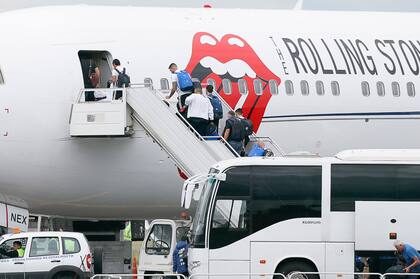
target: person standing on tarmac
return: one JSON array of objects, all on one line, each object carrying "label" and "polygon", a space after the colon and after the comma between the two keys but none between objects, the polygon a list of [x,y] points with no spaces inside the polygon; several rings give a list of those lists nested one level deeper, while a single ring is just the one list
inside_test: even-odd
[{"label": "person standing on tarmac", "polygon": [[173,272],[175,273],[184,275],[185,277],[189,277],[188,268],[188,238],[185,234],[184,236],[182,236],[180,241],[176,244],[176,247],[173,253]]}]

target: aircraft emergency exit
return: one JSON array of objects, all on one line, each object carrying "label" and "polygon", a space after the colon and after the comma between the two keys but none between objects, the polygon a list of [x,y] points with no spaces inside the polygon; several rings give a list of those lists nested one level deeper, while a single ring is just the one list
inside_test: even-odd
[{"label": "aircraft emergency exit", "polygon": [[0,193],[17,196],[25,200],[33,213],[86,218],[168,218],[178,216],[182,181],[173,162],[140,124],[132,122],[132,133],[122,136],[71,137],[69,123],[73,104],[80,95],[80,90],[87,85],[90,68],[95,64],[101,72],[99,86],[105,88],[110,77],[112,58],[118,58],[127,69],[133,83],[147,83],[164,95],[170,88],[168,65],[173,61],[204,84],[212,84],[231,108],[243,108],[244,114],[251,119],[258,134],[270,136],[287,152],[303,150],[328,156],[344,149],[369,148],[420,148],[420,107],[418,99],[420,62],[420,33],[416,28],[419,14],[349,12],[149,8],[85,6],[35,8],[1,13],[0,74]]}]

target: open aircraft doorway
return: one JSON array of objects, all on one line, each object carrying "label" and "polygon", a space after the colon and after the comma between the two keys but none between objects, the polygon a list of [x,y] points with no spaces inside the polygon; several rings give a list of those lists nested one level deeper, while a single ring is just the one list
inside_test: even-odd
[{"label": "open aircraft doorway", "polygon": [[82,72],[84,85],[84,88],[104,88],[108,87],[108,82],[110,81],[112,73],[112,55],[107,51],[79,50],[78,54],[81,65]]}]

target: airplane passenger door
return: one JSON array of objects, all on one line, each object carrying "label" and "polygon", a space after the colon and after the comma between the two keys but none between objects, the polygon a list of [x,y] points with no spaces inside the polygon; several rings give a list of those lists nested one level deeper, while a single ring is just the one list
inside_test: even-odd
[{"label": "airplane passenger door", "polygon": [[[107,51],[90,51],[81,50],[78,54],[81,65],[82,72],[84,85],[85,88],[92,88],[96,87],[105,88],[107,87],[107,82],[111,79],[112,67],[112,55]],[[95,83],[96,83],[94,75],[96,66],[99,69],[100,75],[98,80],[99,84],[97,87]]]}]

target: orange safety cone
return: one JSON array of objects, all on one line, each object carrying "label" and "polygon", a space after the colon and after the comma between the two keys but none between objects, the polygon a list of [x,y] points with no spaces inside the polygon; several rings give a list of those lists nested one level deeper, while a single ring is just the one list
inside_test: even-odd
[{"label": "orange safety cone", "polygon": [[133,279],[137,279],[137,261],[136,257],[133,257],[132,270],[132,274],[136,276],[133,276]]}]

